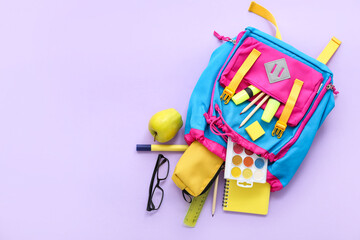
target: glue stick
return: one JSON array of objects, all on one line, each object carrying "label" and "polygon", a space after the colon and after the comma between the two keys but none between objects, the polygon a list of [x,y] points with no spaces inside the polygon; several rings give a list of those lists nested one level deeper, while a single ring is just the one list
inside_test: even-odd
[{"label": "glue stick", "polygon": [[249,86],[238,93],[234,95],[232,99],[236,105],[240,104],[244,102],[253,96],[259,93],[260,91],[261,90],[257,88],[252,85]]},{"label": "glue stick", "polygon": [[272,98],[271,97],[268,101],[261,118],[264,121],[268,123],[271,121],[278,109],[280,105],[280,102]]}]

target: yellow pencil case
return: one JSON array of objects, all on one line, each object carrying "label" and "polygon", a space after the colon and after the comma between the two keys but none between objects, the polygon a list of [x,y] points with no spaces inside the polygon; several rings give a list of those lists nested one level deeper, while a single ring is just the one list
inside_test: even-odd
[{"label": "yellow pencil case", "polygon": [[172,179],[179,188],[184,192],[189,194],[195,197],[200,195],[208,189],[219,173],[221,167],[224,162],[220,157],[211,152],[204,146],[200,142],[194,141],[184,153],[181,157],[176,166],[173,174]]}]

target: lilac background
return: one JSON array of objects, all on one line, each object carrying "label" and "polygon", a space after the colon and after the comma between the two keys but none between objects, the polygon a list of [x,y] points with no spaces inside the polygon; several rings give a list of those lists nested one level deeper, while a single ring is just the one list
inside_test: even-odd
[{"label": "lilac background", "polygon": [[[223,212],[221,206],[223,180],[220,181],[215,217],[211,217],[211,197],[206,203],[195,229],[190,229],[181,224],[189,206],[182,198],[180,191],[169,177],[162,185],[165,191],[165,198],[160,211],[150,214],[145,211],[149,184],[157,153],[136,153],[135,143],[152,143],[152,138],[147,128],[148,120],[157,111],[173,107],[179,111],[185,120],[188,101],[198,78],[206,66],[213,50],[221,44],[212,34],[213,30],[232,37],[249,25],[274,35],[272,25],[254,14],[246,12],[251,1],[172,1],[160,0],[154,1],[76,0],[56,1],[32,0],[0,1],[0,236],[0,240],[35,239],[234,239],[360,239],[359,216],[360,212],[359,163],[359,108],[357,101],[359,85],[359,43],[360,1],[349,1],[258,1],[275,15],[284,40],[309,55],[316,57],[333,35],[344,41],[336,55],[328,64],[335,74],[335,84],[340,93],[336,100],[336,107],[321,127],[305,160],[291,182],[284,190],[271,194],[269,214],[265,216]],[[171,174],[181,153],[164,153],[170,160]],[[183,144],[184,127],[171,143]]]}]

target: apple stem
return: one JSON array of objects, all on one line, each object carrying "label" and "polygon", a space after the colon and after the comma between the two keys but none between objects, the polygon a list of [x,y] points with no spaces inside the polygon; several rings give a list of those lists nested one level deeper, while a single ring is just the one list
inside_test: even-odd
[{"label": "apple stem", "polygon": [[155,132],[154,137],[154,143],[156,140],[157,132]]}]

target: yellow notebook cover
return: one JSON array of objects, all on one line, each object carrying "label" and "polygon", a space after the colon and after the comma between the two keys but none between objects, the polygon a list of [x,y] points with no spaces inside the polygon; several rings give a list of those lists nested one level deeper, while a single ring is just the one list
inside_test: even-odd
[{"label": "yellow notebook cover", "polygon": [[267,215],[268,211],[270,192],[270,185],[267,183],[253,183],[253,188],[247,188],[239,187],[236,180],[226,179],[223,200],[223,210],[228,211],[239,212],[250,213],[254,214]]}]

